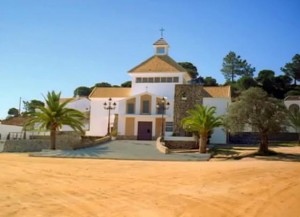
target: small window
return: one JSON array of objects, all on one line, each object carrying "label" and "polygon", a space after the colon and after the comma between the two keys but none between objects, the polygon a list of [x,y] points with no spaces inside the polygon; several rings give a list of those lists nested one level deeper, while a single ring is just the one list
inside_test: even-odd
[{"label": "small window", "polygon": [[179,77],[173,77],[173,81],[174,83],[178,83],[179,81]]},{"label": "small window", "polygon": [[153,83],[154,82],[154,78],[153,77],[149,77],[148,80],[149,83]]},{"label": "small window", "polygon": [[148,100],[144,100],[142,104],[143,105],[142,109],[142,113],[145,114],[149,114],[150,112],[150,107],[149,109],[150,104]]},{"label": "small window", "polygon": [[142,77],[142,83],[147,83],[148,82],[148,78],[144,77],[143,79]]},{"label": "small window", "polygon": [[141,83],[142,79],[139,77],[137,78],[136,79],[136,83]]},{"label": "small window", "polygon": [[161,80],[160,77],[155,77],[155,83],[160,83]]},{"label": "small window", "polygon": [[127,106],[127,114],[134,114],[135,113],[134,108],[134,103],[128,103]]},{"label": "small window", "polygon": [[158,47],[156,50],[157,54],[164,54],[165,52],[165,48],[163,47]]},{"label": "small window", "polygon": [[172,77],[167,77],[167,83],[172,83],[172,79],[173,81]]},{"label": "small window", "polygon": [[166,77],[161,77],[161,83],[166,83],[167,79]]},{"label": "small window", "polygon": [[166,124],[165,131],[168,132],[173,132],[173,122],[166,122]]}]

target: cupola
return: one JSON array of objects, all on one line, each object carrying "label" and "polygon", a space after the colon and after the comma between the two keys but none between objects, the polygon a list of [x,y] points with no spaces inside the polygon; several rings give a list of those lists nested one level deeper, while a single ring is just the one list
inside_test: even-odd
[{"label": "cupola", "polygon": [[168,51],[169,47],[168,43],[163,39],[165,38],[160,38],[160,39],[156,41],[153,45],[154,45],[155,53],[155,55],[168,55]]}]

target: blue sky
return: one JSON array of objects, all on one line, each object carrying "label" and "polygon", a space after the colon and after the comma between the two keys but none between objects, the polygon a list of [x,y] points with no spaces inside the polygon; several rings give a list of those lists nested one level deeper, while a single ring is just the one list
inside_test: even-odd
[{"label": "blue sky", "polygon": [[280,68],[292,58],[296,53],[300,53],[299,34],[300,36],[299,0],[188,0],[91,0],[0,0],[0,77],[1,81],[0,102],[0,119],[5,118],[10,107],[19,107],[19,98],[28,101],[34,99],[43,100],[43,95],[52,90],[61,91],[63,97],[71,97],[78,86],[92,86],[96,83],[104,81],[114,84],[120,84],[130,79],[127,71],[154,54],[152,45],[160,36],[159,30],[162,26],[165,30],[164,35],[170,46],[170,56],[177,61],[188,61],[197,66],[201,76],[212,76],[220,83],[224,83],[224,78],[220,71],[223,57],[230,51],[234,51],[256,68],[255,76],[261,69],[270,69],[281,75]]}]

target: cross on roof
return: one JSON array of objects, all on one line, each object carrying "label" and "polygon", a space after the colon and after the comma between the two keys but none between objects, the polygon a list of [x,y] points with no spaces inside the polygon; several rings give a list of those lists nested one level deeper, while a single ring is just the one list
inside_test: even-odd
[{"label": "cross on roof", "polygon": [[161,38],[163,38],[163,32],[166,30],[163,28],[160,29],[161,34]]}]

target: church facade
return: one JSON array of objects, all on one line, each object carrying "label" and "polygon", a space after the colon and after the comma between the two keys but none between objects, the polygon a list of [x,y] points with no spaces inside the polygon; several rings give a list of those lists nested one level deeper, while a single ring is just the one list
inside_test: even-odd
[{"label": "church facade", "polygon": [[[154,55],[147,59],[127,72],[131,76],[132,88],[120,88],[108,87],[110,88],[97,87],[93,90],[89,97],[91,101],[90,120],[90,125],[89,130],[85,134],[89,136],[103,136],[109,134],[112,130],[116,130],[119,139],[128,139],[151,140],[163,135],[167,137],[176,134],[182,135],[182,129],[180,129],[180,120],[186,110],[193,107],[195,103],[200,103],[204,105],[216,106],[218,115],[224,114],[231,100],[230,87],[205,87],[198,85],[190,84],[191,77],[185,69],[169,56],[169,46],[165,39],[161,38],[153,44],[154,48]],[[212,135],[211,142],[226,143],[226,133],[220,129],[216,129]],[[192,85],[196,87],[191,89]],[[106,103],[106,108],[103,104]]]}]

